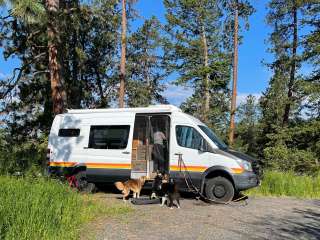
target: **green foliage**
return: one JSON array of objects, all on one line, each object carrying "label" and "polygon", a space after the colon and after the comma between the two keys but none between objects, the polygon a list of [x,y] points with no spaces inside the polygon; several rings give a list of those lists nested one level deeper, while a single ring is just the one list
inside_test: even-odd
[{"label": "green foliage", "polygon": [[[165,58],[167,71],[171,72],[178,73],[178,77],[175,83],[179,85],[192,87],[195,93],[180,106],[184,111],[195,116],[205,122],[217,132],[220,136],[226,136],[228,131],[230,98],[229,93],[229,85],[231,77],[233,42],[233,30],[234,24],[233,19],[234,5],[234,1],[203,0],[199,1],[185,0],[181,1],[177,0],[165,0],[164,3],[167,12],[166,17],[168,23],[165,27],[167,35],[165,45]],[[239,1],[239,15],[240,19],[246,21],[253,12],[253,8],[248,1]]]},{"label": "green foliage", "polygon": [[[167,39],[165,43],[165,58],[167,71],[171,72],[175,72],[179,74],[175,84],[186,86],[191,86],[194,90],[193,96],[186,101],[182,106],[184,110],[207,122],[209,125],[214,126],[221,132],[225,129],[219,129],[225,122],[228,109],[228,85],[230,80],[231,58],[230,46],[221,45],[225,36],[223,20],[223,9],[219,2],[214,0],[204,0],[198,1],[186,0],[182,1],[174,0],[163,1],[167,11],[166,18],[168,23],[165,27],[167,35]],[[209,109],[206,109],[206,100],[209,104]]]},{"label": "green foliage", "polygon": [[260,129],[259,120],[260,116],[259,107],[257,103],[256,104],[257,99],[252,95],[248,95],[245,103],[240,104],[237,110],[237,125],[235,135],[235,148],[236,148],[243,152],[253,156],[257,156],[258,142],[258,136],[261,134]]},{"label": "green foliage", "polygon": [[269,167],[280,170],[289,170],[301,173],[309,173],[311,174],[320,169],[319,161],[320,143],[320,120],[311,120],[313,121],[300,122],[289,128],[285,128],[278,130],[278,132],[274,134],[270,134],[267,136],[269,140],[267,147],[264,149],[265,163]]},{"label": "green foliage", "polygon": [[148,20],[145,20],[144,24],[131,35],[128,40],[127,61],[127,78],[128,78],[126,91],[127,93],[127,102],[128,106],[132,107],[147,106],[153,103],[167,103],[166,99],[161,94],[164,89],[163,79],[167,76],[163,68],[163,58],[164,58],[162,49],[163,45],[163,40],[161,34],[161,25],[156,17],[153,17]]},{"label": "green foliage", "polygon": [[0,209],[0,239],[64,239],[79,239],[80,232],[82,224],[102,214],[112,216],[129,212],[132,208],[122,205],[117,205],[107,206],[101,202],[98,202],[90,196],[81,195],[69,188],[68,186],[56,181],[39,178],[24,178],[0,177],[0,184],[1,188],[0,195],[1,202]]},{"label": "green foliage", "polygon": [[[222,37],[222,30],[220,24],[221,10],[218,5],[217,1],[211,0],[192,1],[188,0],[181,1],[173,0],[165,0],[164,4],[167,10],[166,16],[168,23],[166,29],[169,38],[166,44],[166,58],[168,61],[168,71],[178,71],[180,75],[176,83],[183,84],[189,83],[194,86],[202,83],[206,73],[210,73],[218,75],[221,82],[230,80],[225,77],[227,69],[224,69],[225,65],[221,64],[225,61],[231,61],[224,55],[222,47],[218,44]],[[208,66],[204,65],[204,55],[205,47],[203,43],[203,34],[206,34],[209,55]],[[215,84],[214,79],[212,84]]]},{"label": "green foliage", "polygon": [[251,196],[287,196],[301,198],[311,198],[320,199],[320,174],[314,176],[298,175],[292,172],[268,171],[266,171],[262,183],[262,185],[253,189],[246,191],[247,194]]},{"label": "green foliage", "polygon": [[46,15],[45,13],[45,9],[41,1],[33,0],[11,0],[12,8],[12,13],[14,17],[20,18],[28,23],[33,23],[38,22],[44,19],[45,19]]},{"label": "green foliage", "polygon": [[45,168],[45,164],[47,144],[47,137],[43,135],[43,136],[37,139],[23,139],[25,140],[12,139],[4,129],[0,133],[0,174],[23,174],[30,171],[41,173],[41,170]]},{"label": "green foliage", "polygon": [[[168,75],[177,76],[176,85],[192,87],[194,94],[180,106],[184,111],[204,121],[225,140],[228,132],[230,98],[229,89],[232,65],[234,16],[234,3],[239,2],[240,34],[239,41],[242,42],[241,32],[248,27],[249,17],[255,10],[248,0],[164,0],[167,24],[163,27],[156,18],[146,19],[141,27],[132,32],[130,22],[138,16],[132,7],[135,1],[128,1],[128,19],[126,93],[127,105],[133,107],[144,106],[154,103],[166,103],[163,93]],[[268,0],[267,24],[273,29],[269,37],[269,50],[274,56],[274,61],[266,65],[273,72],[268,87],[259,100],[259,107],[252,96],[248,97],[247,102],[239,107],[237,113],[236,148],[261,159],[269,169],[284,169],[312,174],[319,168],[320,145],[319,140],[320,94],[319,3],[315,1],[300,1]],[[22,62],[14,71],[12,76],[6,79],[0,79],[0,120],[5,122],[5,128],[0,129],[0,172],[13,174],[19,172],[35,171],[45,164],[46,139],[53,119],[52,109],[51,90],[48,72],[48,22],[45,1],[31,0],[0,1],[0,6],[4,9],[0,23],[0,42],[4,58],[9,59],[14,57]],[[62,68],[63,83],[67,96],[66,108],[92,108],[113,106],[117,97],[119,77],[121,2],[116,0],[104,1],[97,0],[91,1],[69,0],[61,1],[57,14],[53,16],[55,25],[58,49],[58,58]],[[294,26],[298,28],[297,46],[294,45]],[[308,65],[310,72],[302,71],[303,65]],[[296,8],[298,18],[296,24],[293,17]]]},{"label": "green foliage", "polygon": [[304,36],[303,41],[304,50],[303,55],[305,61],[313,66],[313,70],[309,76],[306,76],[306,80],[302,86],[303,94],[308,97],[303,98],[305,102],[304,109],[307,109],[307,114],[313,117],[320,117],[320,54],[320,49],[319,45],[320,41],[320,27],[319,23],[320,15],[320,4],[312,1],[307,1],[304,4],[304,18],[302,22],[308,26],[311,29],[309,33]]},{"label": "green foliage", "polygon": [[[273,29],[269,37],[270,51],[274,56],[274,61],[267,65],[273,73],[268,87],[260,99],[259,114],[255,120],[251,121],[253,115],[249,112],[240,118],[237,128],[237,143],[239,148],[262,159],[266,167],[270,169],[292,171],[301,174],[313,174],[319,170],[319,131],[319,94],[317,73],[319,58],[317,39],[319,32],[318,25],[319,3],[298,1],[270,0],[268,6],[267,22]],[[301,66],[306,63],[310,64],[314,70],[306,73],[301,70]],[[253,105],[247,102],[246,109],[254,109]],[[296,33],[295,28],[300,29]]]},{"label": "green foliage", "polygon": [[289,148],[283,145],[272,147],[268,147],[264,149],[265,162],[266,166],[272,169],[280,170],[285,171],[293,171],[299,173],[313,173],[319,171],[318,161],[318,156],[312,152],[307,150],[300,150],[293,148]]}]

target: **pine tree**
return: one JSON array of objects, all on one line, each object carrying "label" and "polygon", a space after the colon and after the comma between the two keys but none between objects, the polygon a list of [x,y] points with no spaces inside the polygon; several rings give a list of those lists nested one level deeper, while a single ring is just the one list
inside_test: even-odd
[{"label": "pine tree", "polygon": [[[42,156],[42,146],[45,146],[45,138],[52,124],[53,113],[51,88],[48,65],[48,44],[47,13],[37,17],[37,21],[11,14],[14,11],[8,10],[9,15],[1,19],[1,44],[5,58],[16,57],[21,61],[21,66],[17,67],[10,78],[1,80],[0,92],[1,102],[1,114],[6,117],[2,119],[5,123],[8,138],[6,144],[8,151],[12,155],[5,155],[8,162],[12,161],[13,166],[19,166],[23,169],[27,168],[32,164],[37,163]],[[117,54],[119,38],[116,33],[119,28],[119,14],[117,0],[104,2],[99,1],[88,4],[75,0],[61,2],[58,14],[59,21],[55,18],[56,26],[59,30],[59,51],[64,54],[59,55],[59,62],[64,78],[64,86],[69,99],[64,103],[66,108],[83,107],[92,107],[107,106],[115,96],[116,84],[114,76],[118,75],[118,59]],[[25,159],[28,164],[18,163],[20,159]],[[44,11],[46,6],[41,3]]]},{"label": "pine tree", "polygon": [[[284,170],[292,170],[301,173],[313,173],[319,166],[319,158],[316,156],[319,151],[317,136],[316,138],[318,125],[317,120],[313,119],[314,109],[309,107],[311,117],[305,113],[305,102],[308,102],[314,95],[307,91],[311,89],[318,91],[314,87],[312,78],[316,76],[317,66],[313,65],[314,69],[312,75],[302,74],[301,67],[306,59],[311,62],[318,57],[319,53],[313,51],[307,46],[314,46],[313,35],[316,31],[310,29],[311,25],[308,21],[313,14],[309,15],[308,11],[319,4],[307,4],[301,1],[292,1],[272,0],[269,4],[270,10],[268,16],[268,23],[272,26],[274,30],[270,36],[271,50],[276,59],[269,66],[273,73],[269,86],[261,100],[262,117],[261,122],[262,133],[259,137],[259,145],[267,166],[272,168]],[[299,31],[308,33],[305,37]]]},{"label": "pine tree", "polygon": [[259,121],[258,123],[260,113],[259,112],[259,108],[256,102],[258,100],[254,96],[248,95],[245,102],[241,104],[238,108],[237,126],[237,130],[235,134],[236,138],[235,145],[242,150],[242,151],[251,155],[257,155],[258,150],[257,141],[257,137],[259,136],[260,130],[259,125]]},{"label": "pine tree", "polygon": [[305,97],[305,104],[304,109],[306,109],[309,116],[313,118],[320,118],[320,55],[320,51],[319,47],[320,43],[320,3],[312,1],[305,1],[307,2],[303,5],[304,9],[304,18],[302,23],[307,26],[311,29],[309,33],[304,36],[303,40],[304,52],[303,56],[305,61],[312,65],[313,69],[312,73],[308,76],[305,77],[305,81],[302,88],[304,93],[307,97]]},{"label": "pine tree", "polygon": [[[282,126],[287,126],[289,122],[289,118],[296,109],[297,97],[296,99],[297,91],[298,71],[301,65],[301,59],[297,52],[299,47],[299,39],[298,30],[300,22],[298,18],[298,12],[301,11],[301,6],[298,0],[289,1],[279,0],[272,0],[269,4],[270,10],[268,17],[268,23],[274,27],[274,31],[271,35],[271,43],[275,47],[270,51],[275,53],[277,58],[273,65],[281,65],[282,71],[284,73],[284,77],[282,81],[284,81],[284,86],[286,90],[286,96],[282,101],[285,105],[283,111],[282,122]],[[273,44],[276,39],[277,44]],[[280,51],[282,56],[278,56]]]},{"label": "pine tree", "polygon": [[[229,73],[230,59],[227,54],[223,51],[221,44],[222,35],[221,22],[221,17],[222,11],[217,1],[209,0],[194,1],[190,0],[165,0],[164,2],[167,12],[166,16],[168,23],[166,26],[166,30],[169,37],[165,49],[165,57],[168,63],[167,66],[169,71],[175,71],[179,73],[179,77],[176,82],[178,84],[191,86],[195,89],[195,93],[194,97],[197,98],[198,105],[196,108],[200,107],[199,117],[206,122],[210,122],[212,117],[210,111],[211,98],[213,91],[218,92],[224,92],[229,80]],[[196,93],[200,90],[200,94]]]},{"label": "pine tree", "polygon": [[143,25],[133,33],[131,35],[128,39],[127,64],[127,105],[131,107],[147,106],[153,103],[167,103],[166,99],[161,94],[164,89],[164,85],[163,83],[164,79],[167,75],[163,67],[163,48],[161,33],[161,25],[157,18],[153,17],[150,19],[145,21]]},{"label": "pine tree", "polygon": [[65,13],[60,18],[60,28],[62,29],[61,40],[63,44],[61,48],[63,52],[63,73],[65,81],[65,85],[68,97],[67,108],[97,107],[108,107],[111,101],[114,101],[116,96],[116,85],[119,82],[118,73],[119,60],[117,56],[118,52],[118,47],[115,43],[119,42],[120,36],[118,33],[121,17],[119,13],[119,7],[116,0],[110,1],[96,1],[91,4],[80,4],[78,0],[74,0],[69,2],[65,2],[62,7]]}]

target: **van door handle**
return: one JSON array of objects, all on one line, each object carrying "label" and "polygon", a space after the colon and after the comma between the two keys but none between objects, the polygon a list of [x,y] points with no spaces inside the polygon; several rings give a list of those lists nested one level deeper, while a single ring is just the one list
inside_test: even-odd
[{"label": "van door handle", "polygon": [[130,152],[128,151],[125,151],[121,153],[125,154],[130,154]]}]

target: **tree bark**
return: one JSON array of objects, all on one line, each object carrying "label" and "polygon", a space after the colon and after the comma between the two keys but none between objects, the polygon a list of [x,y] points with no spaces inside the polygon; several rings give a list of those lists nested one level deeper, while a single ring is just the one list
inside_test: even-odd
[{"label": "tree bark", "polygon": [[233,79],[232,96],[231,103],[230,122],[229,139],[229,143],[232,147],[234,141],[235,121],[236,104],[237,92],[237,87],[238,67],[238,1],[236,0],[235,3],[234,25],[234,40],[233,69]]},{"label": "tree bark", "polygon": [[48,41],[49,67],[48,65],[49,70],[52,96],[53,110],[54,115],[59,114],[64,112],[65,108],[66,93],[64,89],[63,82],[61,76],[61,65],[59,61],[58,52],[58,40],[59,38],[55,18],[59,8],[59,0],[46,0],[46,5],[48,13],[48,28],[47,26]]},{"label": "tree bark", "polygon": [[120,79],[119,98],[119,107],[122,108],[124,107],[125,86],[125,82],[126,68],[125,70],[126,64],[126,34],[127,28],[126,9],[126,0],[122,0],[122,24],[121,43],[121,54],[120,73]]},{"label": "tree bark", "polygon": [[[208,122],[208,118],[210,107],[210,100],[209,81],[209,73],[207,72],[204,79],[204,101],[203,116],[203,120],[206,122]],[[204,26],[202,26],[202,31],[201,33],[203,45],[204,64],[205,67],[208,67],[208,51],[207,40]]]},{"label": "tree bark", "polygon": [[[79,57],[77,53],[77,49],[78,45],[79,37],[77,30],[74,30],[72,36],[72,78],[71,95],[72,93],[71,106],[73,108],[80,108],[82,93],[81,82],[79,77],[81,73],[81,70],[79,66]],[[80,9],[80,5],[79,0],[74,0],[72,6],[74,9],[75,7],[75,13],[80,15],[81,14]]]},{"label": "tree bark", "polygon": [[288,86],[288,90],[287,97],[288,97],[287,101],[288,101],[286,105],[285,104],[285,109],[283,119],[283,126],[287,126],[288,125],[290,112],[292,101],[293,93],[293,89],[295,81],[296,63],[296,59],[298,43],[298,37],[297,8],[296,3],[295,3],[292,10],[293,20],[293,34],[292,51],[292,55],[290,72],[290,76]]}]

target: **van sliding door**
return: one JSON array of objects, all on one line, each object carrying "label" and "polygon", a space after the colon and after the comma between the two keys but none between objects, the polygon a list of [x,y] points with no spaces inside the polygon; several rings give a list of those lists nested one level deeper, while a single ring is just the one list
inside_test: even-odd
[{"label": "van sliding door", "polygon": [[149,140],[150,142],[149,135],[149,117],[144,115],[137,115],[135,119],[132,146],[131,170],[131,178],[134,179],[138,178],[142,176],[148,176],[149,158],[150,160],[149,147]]},{"label": "van sliding door", "polygon": [[132,149],[131,174],[131,178],[138,178],[141,176],[148,176],[149,178],[153,178],[157,172],[168,173],[169,171],[169,150],[170,128],[170,116],[163,114],[137,114],[135,119],[135,123],[133,136]]}]

